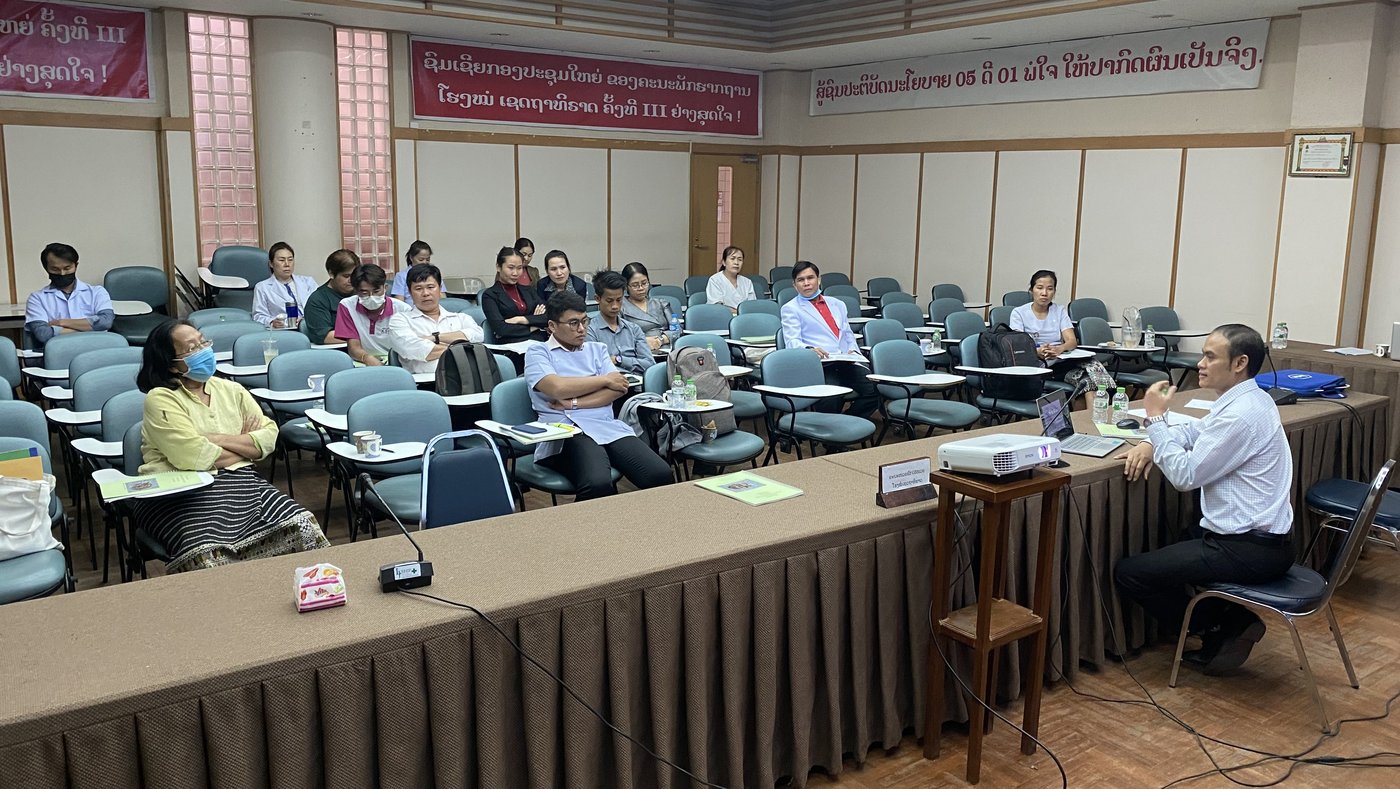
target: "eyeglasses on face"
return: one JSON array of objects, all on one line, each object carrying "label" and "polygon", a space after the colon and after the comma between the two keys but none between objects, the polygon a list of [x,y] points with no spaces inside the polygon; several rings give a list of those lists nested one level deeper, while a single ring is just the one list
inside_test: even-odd
[{"label": "eyeglasses on face", "polygon": [[591,321],[589,317],[585,316],[585,317],[564,321],[557,322],[559,325],[568,327],[574,330],[578,330],[588,327]]},{"label": "eyeglasses on face", "polygon": [[645,280],[639,280],[628,283],[628,288],[632,290],[644,290],[649,287],[649,281]]},{"label": "eyeglasses on face", "polygon": [[212,347],[212,342],[201,337],[199,342],[192,347],[190,347],[182,353],[177,356],[177,359],[183,359],[202,350]]}]

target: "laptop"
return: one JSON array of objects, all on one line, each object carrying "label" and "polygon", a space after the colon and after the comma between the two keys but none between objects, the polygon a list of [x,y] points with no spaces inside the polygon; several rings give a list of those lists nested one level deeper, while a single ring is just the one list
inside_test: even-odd
[{"label": "laptop", "polygon": [[1070,418],[1070,412],[1065,393],[1057,390],[1044,395],[1036,400],[1043,428],[1042,435],[1054,437],[1061,441],[1060,452],[1099,458],[1103,458],[1124,444],[1123,440],[1101,436],[1075,433]]}]

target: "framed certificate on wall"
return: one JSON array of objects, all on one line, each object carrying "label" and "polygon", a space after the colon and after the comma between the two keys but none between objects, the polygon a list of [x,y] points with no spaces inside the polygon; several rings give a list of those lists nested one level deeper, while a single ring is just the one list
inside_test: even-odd
[{"label": "framed certificate on wall", "polygon": [[1289,176],[1332,177],[1349,177],[1352,158],[1353,136],[1351,132],[1327,134],[1294,134],[1290,152]]}]

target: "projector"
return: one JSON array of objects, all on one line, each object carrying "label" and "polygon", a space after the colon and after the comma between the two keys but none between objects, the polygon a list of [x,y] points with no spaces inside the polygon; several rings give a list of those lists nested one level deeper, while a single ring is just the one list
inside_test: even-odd
[{"label": "projector", "polygon": [[946,471],[1001,476],[1016,473],[1058,461],[1061,455],[1059,439],[1051,437],[1006,435],[990,435],[942,444],[938,450],[939,469]]}]

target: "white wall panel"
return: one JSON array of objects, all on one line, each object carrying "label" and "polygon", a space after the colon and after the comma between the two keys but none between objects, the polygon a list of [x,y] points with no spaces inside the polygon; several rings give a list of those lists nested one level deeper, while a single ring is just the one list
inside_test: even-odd
[{"label": "white wall panel", "polygon": [[1400,291],[1394,285],[1400,281],[1400,147],[1389,144],[1386,148],[1387,163],[1380,185],[1375,241],[1371,266],[1369,300],[1367,306],[1367,320],[1364,333],[1366,346],[1370,347],[1375,343],[1390,343],[1392,324],[1400,320]]},{"label": "white wall panel", "polygon": [[855,256],[852,280],[860,288],[872,277],[886,276],[898,279],[905,288],[911,287],[915,255],[915,233],[918,220],[919,164],[920,153],[860,155],[856,199]]},{"label": "white wall panel", "polygon": [[[1175,307],[1186,329],[1210,328],[1228,322],[1246,323],[1266,335],[1284,153],[1284,148],[1240,148],[1236,149],[1188,149],[1179,245]],[[1307,279],[1290,282],[1280,278],[1278,288],[1308,292]]]},{"label": "white wall panel", "polygon": [[[495,253],[501,246],[514,243],[516,221],[514,195],[514,147],[510,145],[438,142],[418,142],[417,149],[418,236],[434,248],[434,261],[446,274],[482,277],[488,284],[493,281]],[[400,258],[413,238],[400,241]]]},{"label": "white wall panel", "polygon": [[1026,289],[1031,274],[1040,269],[1056,271],[1059,291],[1068,294],[1072,288],[1081,151],[1026,151],[1001,153],[999,162],[991,277],[990,301],[999,304],[1003,292]]},{"label": "white wall panel", "polygon": [[[647,266],[651,278],[657,283],[682,282],[687,271],[689,244],[689,154],[684,152],[661,152],[614,150],[611,157],[612,189],[611,268],[620,269],[631,261],[640,260]],[[597,268],[601,268],[607,261],[599,261]]]},{"label": "white wall panel", "polygon": [[[1160,150],[1099,150],[1086,152],[1076,296],[1098,298],[1106,303],[1111,317],[1118,316],[1127,305],[1167,304],[1170,298],[1172,261],[1182,154],[1181,150],[1164,149]],[[1067,305],[1070,299],[1069,288],[1061,288],[1056,300]]]},{"label": "white wall panel", "polygon": [[197,235],[198,226],[195,193],[195,179],[192,152],[193,139],[191,132],[179,131],[163,132],[163,142],[167,165],[167,181],[165,185],[169,193],[169,208],[171,223],[171,257],[173,265],[184,272],[191,282],[197,282],[196,270],[200,260],[200,251]]},{"label": "white wall panel", "polygon": [[537,255],[556,248],[566,252],[574,266],[581,270],[604,266],[607,260],[608,184],[607,151],[603,149],[519,146],[520,232],[535,242]]},{"label": "white wall panel", "polygon": [[799,201],[799,178],[801,158],[793,155],[779,155],[778,162],[776,211],[776,251],[773,266],[792,265],[797,259],[797,236]]},{"label": "white wall panel", "polygon": [[802,157],[797,258],[813,261],[822,272],[851,272],[852,228],[855,169],[855,157],[851,155],[823,155]]},{"label": "white wall panel", "polygon": [[996,153],[990,152],[968,152],[964,153],[932,153],[924,155],[917,283],[901,282],[906,290],[913,288],[921,304],[927,304],[932,287],[936,284],[950,283],[960,285],[969,299],[981,298],[986,291]]},{"label": "white wall panel", "polygon": [[396,235],[394,242],[396,270],[404,262],[409,245],[418,238],[418,170],[416,156],[416,140],[402,139],[394,141],[394,188],[393,199],[396,222]]},{"label": "white wall panel", "polygon": [[128,265],[160,266],[163,256],[157,160],[157,132],[71,128],[6,126],[5,146],[11,226],[16,272],[16,284],[19,300],[48,283],[37,256],[48,242],[61,241],[73,245],[80,253],[80,276],[84,281],[100,284],[107,269]]},{"label": "white wall panel", "polygon": [[[1351,210],[1353,178],[1286,178],[1271,323],[1287,322],[1291,337],[1311,342],[1334,343],[1337,339]],[[1260,325],[1261,332],[1269,327]]]},{"label": "white wall panel", "polygon": [[778,256],[777,211],[778,202],[779,162],[780,157],[775,155],[762,155],[760,159],[759,241],[757,249],[752,253],[758,263],[758,272],[765,276],[767,271],[775,265]]},{"label": "white wall panel", "polygon": [[[1341,330],[1336,342],[1346,345],[1355,345],[1362,339],[1360,326],[1370,234],[1378,196],[1376,192],[1378,171],[1380,165],[1381,149],[1377,143],[1365,143],[1357,147],[1359,151],[1354,160],[1354,170],[1357,183],[1354,214],[1352,218],[1348,253],[1346,287],[1343,297]],[[1389,342],[1388,336],[1382,341]]]}]

